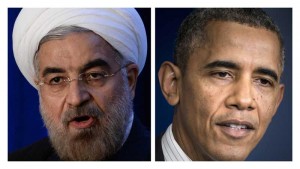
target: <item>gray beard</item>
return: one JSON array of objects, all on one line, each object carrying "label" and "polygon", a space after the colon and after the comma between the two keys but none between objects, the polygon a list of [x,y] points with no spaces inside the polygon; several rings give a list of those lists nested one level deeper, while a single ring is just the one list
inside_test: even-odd
[{"label": "gray beard", "polygon": [[[63,160],[104,160],[108,158],[119,150],[127,137],[126,133],[129,123],[131,126],[132,108],[132,102],[128,85],[123,85],[120,89],[115,91],[116,95],[112,97],[111,102],[107,103],[107,107],[106,112],[101,111],[95,103],[89,103],[75,109],[70,109],[63,113],[59,124],[55,124],[51,115],[44,107],[42,100],[40,99],[41,107],[40,105],[41,114],[48,131],[51,142],[59,157]],[[96,122],[92,127],[74,132],[70,133],[67,125],[69,120],[78,115],[87,115],[95,117]]]}]

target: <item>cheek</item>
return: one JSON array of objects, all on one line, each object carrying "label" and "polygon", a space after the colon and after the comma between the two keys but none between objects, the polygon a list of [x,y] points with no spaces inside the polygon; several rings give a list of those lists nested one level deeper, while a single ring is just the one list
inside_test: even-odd
[{"label": "cheek", "polygon": [[[112,83],[109,85],[98,90],[94,90],[90,92],[92,97],[92,99],[104,113],[107,112],[108,108],[109,109],[111,108],[109,107],[115,100],[120,99],[116,97],[120,97],[123,91],[122,86],[125,85],[122,81],[122,83],[118,82],[120,83]],[[117,85],[117,84],[121,84],[122,85]]]},{"label": "cheek", "polygon": [[275,101],[273,101],[269,98],[272,98],[272,96],[268,97],[269,96],[261,96],[261,98],[262,99],[258,100],[258,114],[261,125],[265,125],[263,126],[267,127],[272,119],[273,115],[274,115],[276,110],[275,109]]},{"label": "cheek", "polygon": [[41,91],[40,96],[40,103],[43,109],[44,109],[44,113],[47,113],[47,117],[52,118],[50,119],[56,123],[59,123],[63,112],[64,110],[65,112],[64,107],[64,99],[63,97],[59,98],[55,97],[51,97],[47,95],[44,95]]},{"label": "cheek", "polygon": [[258,93],[256,98],[257,108],[257,114],[259,122],[259,130],[258,134],[260,135],[261,138],[267,129],[276,111],[276,104],[275,97],[274,95]]},{"label": "cheek", "polygon": [[92,92],[93,101],[97,104],[98,108],[104,112],[105,113],[108,108],[108,105],[111,101],[112,103],[113,97],[113,92],[106,92],[100,91],[102,92],[97,91],[96,92]]},{"label": "cheek", "polygon": [[[220,88],[210,85],[203,80],[196,83],[192,83],[192,85],[186,85],[183,89],[182,94],[183,92],[183,97],[181,98],[183,106],[182,111],[189,114],[187,117],[183,115],[183,118],[188,118],[184,121],[186,121],[189,126],[193,129],[193,133],[202,137],[209,135],[214,116],[215,116],[222,106],[222,96],[223,90],[220,90]],[[199,133],[203,133],[200,136]]]}]

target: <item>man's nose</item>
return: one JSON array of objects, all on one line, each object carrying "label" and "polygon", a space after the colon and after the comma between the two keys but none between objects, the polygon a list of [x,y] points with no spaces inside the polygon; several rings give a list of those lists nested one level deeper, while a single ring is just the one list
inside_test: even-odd
[{"label": "man's nose", "polygon": [[226,100],[226,103],[225,103],[228,108],[234,108],[238,110],[246,110],[250,111],[256,108],[255,103],[256,103],[253,91],[253,88],[251,78],[249,78],[245,77],[238,80],[232,87],[230,94]]},{"label": "man's nose", "polygon": [[69,81],[69,84],[67,92],[66,100],[69,106],[72,107],[77,107],[83,104],[89,100],[90,99],[90,95],[83,83],[83,82],[76,79]]}]

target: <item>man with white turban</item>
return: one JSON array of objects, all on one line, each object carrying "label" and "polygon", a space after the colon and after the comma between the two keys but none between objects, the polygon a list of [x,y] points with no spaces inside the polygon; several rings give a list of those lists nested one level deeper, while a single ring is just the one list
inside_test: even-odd
[{"label": "man with white turban", "polygon": [[116,160],[120,161],[127,160],[150,160],[150,137],[148,133],[134,116],[132,103],[135,93],[137,78],[144,66],[147,54],[147,39],[144,24],[136,10],[127,8],[105,9],[72,9],[22,9],[15,23],[13,33],[13,49],[16,62],[20,70],[29,83],[38,90],[39,95],[41,115],[48,130],[49,138],[44,139],[30,146],[9,155],[9,160]]}]

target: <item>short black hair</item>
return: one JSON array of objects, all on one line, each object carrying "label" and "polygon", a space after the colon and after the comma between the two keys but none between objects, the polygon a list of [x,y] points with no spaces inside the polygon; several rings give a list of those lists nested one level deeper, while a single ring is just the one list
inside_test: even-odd
[{"label": "short black hair", "polygon": [[284,47],[282,37],[279,29],[270,16],[267,15],[262,9],[252,8],[209,8],[205,9],[197,9],[193,11],[190,15],[185,18],[180,27],[178,33],[174,53],[174,60],[175,64],[179,67],[184,75],[189,57],[193,52],[194,48],[200,47],[205,44],[205,40],[207,35],[205,29],[209,22],[214,21],[231,21],[250,26],[250,27],[263,28],[270,31],[274,32],[278,37],[280,44],[280,48],[281,56],[280,60],[281,72],[283,71],[284,65]]}]

